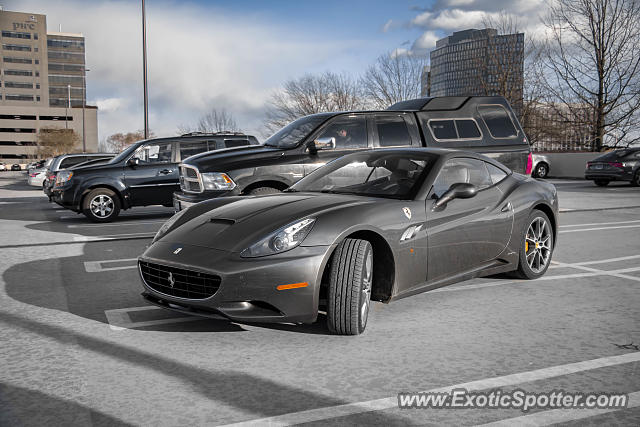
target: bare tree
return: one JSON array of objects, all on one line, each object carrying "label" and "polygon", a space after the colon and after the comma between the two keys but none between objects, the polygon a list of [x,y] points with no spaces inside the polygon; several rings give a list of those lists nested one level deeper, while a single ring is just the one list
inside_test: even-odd
[{"label": "bare tree", "polygon": [[421,76],[426,63],[426,57],[394,54],[389,53],[380,56],[366,71],[361,81],[365,95],[375,108],[384,109],[397,102],[420,97],[421,93]]},{"label": "bare tree", "polygon": [[[640,140],[637,126],[640,107],[640,32],[637,27],[640,16],[640,0],[556,0],[549,4],[549,12],[543,21],[550,33],[550,40],[545,49],[546,87],[550,94],[560,102],[568,121],[582,122],[590,128],[591,146],[594,151],[600,151],[606,145],[628,145]],[[585,117],[584,110],[590,112]]]},{"label": "bare tree", "polygon": [[[144,140],[144,131],[138,129],[138,131],[123,133],[116,133],[109,136],[106,140],[106,145],[108,148],[108,150],[119,152],[123,150],[132,144],[140,140]],[[152,138],[155,137],[151,131],[149,137]]]},{"label": "bare tree", "polygon": [[178,130],[179,134],[183,134],[193,132],[213,133],[218,132],[236,132],[240,130],[233,115],[225,109],[221,109],[211,108],[208,112],[202,115],[194,127],[187,125],[179,125]]},{"label": "bare tree", "polygon": [[50,157],[73,152],[80,139],[77,133],[72,129],[66,129],[45,127],[40,129],[37,136],[38,150],[39,154],[43,157]]},{"label": "bare tree", "polygon": [[267,118],[265,125],[267,131],[274,132],[299,117],[320,112],[357,110],[366,108],[365,100],[359,82],[346,74],[339,74],[331,72],[327,72],[317,75],[308,74],[299,78],[286,81],[282,89],[273,93],[268,103]]}]

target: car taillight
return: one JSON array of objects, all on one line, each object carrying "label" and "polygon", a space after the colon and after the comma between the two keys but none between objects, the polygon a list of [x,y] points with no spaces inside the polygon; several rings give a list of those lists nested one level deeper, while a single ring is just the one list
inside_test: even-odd
[{"label": "car taillight", "polygon": [[531,151],[528,155],[526,171],[526,175],[531,175],[533,168],[533,157]]},{"label": "car taillight", "polygon": [[35,177],[39,174],[35,173],[32,173],[28,175],[31,177]]},{"label": "car taillight", "polygon": [[609,165],[612,167],[619,168],[623,168],[623,164],[619,162],[609,162]]}]

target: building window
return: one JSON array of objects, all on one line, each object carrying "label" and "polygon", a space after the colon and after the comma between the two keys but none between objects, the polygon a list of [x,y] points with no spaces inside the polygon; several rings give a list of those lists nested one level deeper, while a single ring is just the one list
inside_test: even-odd
[{"label": "building window", "polygon": [[[26,141],[0,141],[0,146],[33,146],[38,144],[36,142]],[[6,158],[7,156],[8,155],[4,154],[0,156]]]},{"label": "building window", "polygon": [[40,102],[41,98],[38,94],[36,97],[36,101],[39,102]]},{"label": "building window", "polygon": [[9,100],[16,101],[31,101],[35,100],[33,95],[15,94],[7,94],[6,93],[5,98],[8,102]]},{"label": "building window", "polygon": [[20,115],[4,114],[0,114],[0,119],[19,120],[35,120],[37,116],[33,115]]},{"label": "building window", "polygon": [[36,89],[40,89],[40,84],[38,83],[36,83]]},{"label": "building window", "polygon": [[29,70],[5,70],[4,72],[5,76],[11,75],[12,76],[32,76],[33,72]]},{"label": "building window", "polygon": [[[23,58],[7,57],[3,57],[3,61],[6,63],[11,63],[28,64],[32,64],[32,59],[30,58]],[[37,59],[36,62],[37,64]]]},{"label": "building window", "polygon": [[47,41],[47,46],[50,48],[76,49],[84,49],[84,40],[77,40],[57,39],[53,39],[49,38]]},{"label": "building window", "polygon": [[5,87],[8,88],[14,88],[29,89],[33,89],[33,83],[19,82],[5,82]]},{"label": "building window", "polygon": [[[59,121],[73,121],[73,117],[71,116],[41,116],[43,115],[39,116],[39,120]],[[36,117],[34,116],[33,116],[34,118]]]},{"label": "building window", "polygon": [[31,39],[31,34],[26,32],[5,31],[2,31],[2,37],[16,38],[23,39]]},{"label": "building window", "polygon": [[29,52],[32,50],[31,46],[27,45],[26,45],[5,44],[2,45],[4,50],[15,51],[22,51]]},{"label": "building window", "polygon": [[34,128],[0,128],[0,132],[15,133],[36,133],[36,129]]}]

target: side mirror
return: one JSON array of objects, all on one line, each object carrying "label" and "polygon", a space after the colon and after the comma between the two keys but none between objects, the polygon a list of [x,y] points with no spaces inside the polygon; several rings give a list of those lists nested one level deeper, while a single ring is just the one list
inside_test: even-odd
[{"label": "side mirror", "polygon": [[433,208],[434,210],[446,205],[450,201],[457,198],[461,199],[465,199],[474,197],[477,193],[477,187],[472,184],[466,183],[455,183],[439,198],[434,202]]},{"label": "side mirror", "polygon": [[135,167],[139,165],[140,163],[140,159],[136,157],[132,157],[127,161],[127,165],[133,167]]},{"label": "side mirror", "polygon": [[326,150],[330,150],[335,149],[336,146],[335,137],[322,137],[324,138],[319,138],[313,141],[311,145],[312,151]]}]

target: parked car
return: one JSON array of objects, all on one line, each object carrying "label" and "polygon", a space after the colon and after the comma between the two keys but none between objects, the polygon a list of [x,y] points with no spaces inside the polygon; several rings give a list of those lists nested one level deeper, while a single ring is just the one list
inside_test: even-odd
[{"label": "parked car", "polygon": [[640,186],[640,147],[615,150],[602,155],[587,163],[585,173],[585,179],[589,180],[593,180],[596,185],[601,186],[606,186],[612,181],[628,181],[634,186]]},{"label": "parked car", "polygon": [[42,187],[45,179],[47,175],[47,170],[43,168],[39,169],[35,169],[29,170],[28,175],[28,185],[38,187]]},{"label": "parked car", "polygon": [[11,167],[11,171],[21,171],[22,169],[20,164],[12,164]]},{"label": "parked car", "polygon": [[538,178],[546,178],[550,171],[550,167],[551,163],[548,156],[542,154],[532,153],[533,161],[532,176]]},{"label": "parked car", "polygon": [[182,210],[161,227],[150,246],[139,258],[139,269],[146,301],[164,308],[192,315],[213,316],[221,314],[235,321],[312,323],[316,321],[319,310],[326,311],[328,328],[336,334],[357,335],[365,330],[371,300],[387,302],[472,278],[508,272],[526,279],[538,279],[549,267],[557,235],[558,199],[554,185],[517,174],[486,156],[457,150],[402,148],[358,152],[343,157],[316,170],[281,194],[213,199]]},{"label": "parked car", "polygon": [[52,201],[53,197],[52,189],[55,184],[58,172],[72,167],[90,160],[94,160],[111,159],[117,155],[113,153],[79,153],[77,154],[67,154],[58,156],[53,159],[47,168],[47,175],[43,184],[43,191],[48,196],[50,201]]},{"label": "parked car", "polygon": [[4,163],[0,162],[0,171],[5,171],[6,169],[6,165]]},{"label": "parked car", "polygon": [[224,132],[211,134],[191,133],[178,137],[153,139],[140,141],[129,147],[109,162],[104,164],[81,166],[58,174],[52,197],[61,206],[84,214],[93,221],[106,222],[114,220],[122,209],[126,209],[136,206],[159,205],[172,206],[172,193],[179,188],[178,163],[192,155],[212,150],[231,152],[239,147],[250,146],[258,147],[258,140],[253,136],[237,133]]},{"label": "parked car", "polygon": [[397,103],[383,111],[324,113],[310,115],[294,121],[273,135],[260,147],[248,147],[231,151],[205,153],[183,160],[180,169],[181,190],[174,195],[174,207],[178,210],[208,199],[224,196],[267,194],[282,191],[317,168],[343,155],[358,151],[390,147],[429,147],[463,149],[484,153],[520,173],[531,174],[532,161],[529,143],[518,121],[506,100],[501,97],[441,97],[437,98],[423,98]]}]

